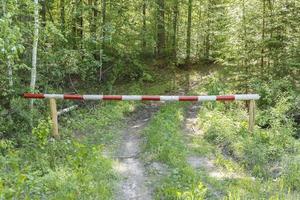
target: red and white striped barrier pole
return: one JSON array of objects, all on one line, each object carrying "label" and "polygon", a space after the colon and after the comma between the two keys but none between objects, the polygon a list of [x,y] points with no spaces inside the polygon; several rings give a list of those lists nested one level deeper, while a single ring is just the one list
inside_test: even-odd
[{"label": "red and white striped barrier pole", "polygon": [[144,95],[146,96],[140,95],[88,95],[66,94],[42,94],[26,93],[22,95],[24,98],[35,99],[53,99],[76,100],[106,100],[129,101],[196,101],[200,102],[205,101],[224,101],[247,100],[257,100],[261,97],[257,94],[249,94],[231,95],[209,96],[166,96]]},{"label": "red and white striped barrier pole", "polygon": [[230,101],[243,100],[250,101],[249,108],[249,130],[252,132],[254,128],[255,114],[255,100],[261,99],[258,94],[248,94],[230,95],[208,96],[166,96],[144,95],[89,95],[67,94],[44,94],[28,93],[24,93],[22,97],[29,99],[50,99],[51,119],[52,117],[53,135],[55,138],[59,137],[58,130],[57,112],[56,103],[55,99],[74,100],[92,100],[101,101],[99,100],[108,101],[112,100],[119,101],[178,101],[193,102],[214,101]]}]

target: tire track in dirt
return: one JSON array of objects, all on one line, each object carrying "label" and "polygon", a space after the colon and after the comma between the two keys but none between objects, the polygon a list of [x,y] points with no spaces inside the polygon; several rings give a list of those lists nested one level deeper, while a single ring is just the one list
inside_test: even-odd
[{"label": "tire track in dirt", "polygon": [[150,181],[146,171],[144,163],[140,160],[141,146],[143,139],[141,135],[144,128],[146,127],[152,116],[159,108],[157,105],[148,105],[138,108],[126,121],[126,127],[122,132],[122,138],[115,156],[117,160],[116,164],[114,167],[115,169],[122,178],[122,179],[118,185],[115,197],[119,200],[148,200],[152,199],[152,189],[149,183]]},{"label": "tire track in dirt", "polygon": [[[225,170],[221,169],[215,165],[215,158],[213,155],[205,156],[192,155],[194,154],[187,156],[187,161],[190,165],[191,166],[196,169],[202,168],[203,169],[207,172],[209,176],[217,179],[220,180],[228,178],[234,179],[237,178],[243,178],[246,176],[241,174],[233,172],[229,172]],[[197,120],[198,120],[197,116],[201,107],[199,103],[193,105],[188,108],[185,119],[184,128],[184,132],[186,139],[188,143],[187,144],[188,147],[192,147],[193,145],[192,141],[191,141],[193,137],[199,137],[203,138],[203,131],[198,128],[197,124]]]}]

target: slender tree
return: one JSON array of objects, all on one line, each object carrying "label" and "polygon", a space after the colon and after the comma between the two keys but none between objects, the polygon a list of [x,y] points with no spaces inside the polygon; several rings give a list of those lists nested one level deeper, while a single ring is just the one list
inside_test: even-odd
[{"label": "slender tree", "polygon": [[173,11],[173,29],[172,46],[172,50],[173,60],[174,58],[176,63],[177,57],[177,36],[178,24],[179,8],[179,2],[178,0],[174,0]]},{"label": "slender tree", "polygon": [[98,13],[97,8],[97,0],[88,0],[88,2],[90,9],[89,15],[91,16],[89,16],[90,20],[89,22],[90,28],[90,34],[94,36],[95,36],[97,27],[97,17]]},{"label": "slender tree", "polygon": [[206,15],[206,26],[205,41],[204,39],[205,45],[204,43],[205,48],[205,52],[204,56],[206,60],[209,60],[210,58],[210,35],[211,29],[210,31],[211,27],[210,28],[211,24],[211,22],[210,24],[211,18],[210,19],[211,15],[210,16],[211,9],[211,0],[208,0],[207,4]]},{"label": "slender tree", "polygon": [[[6,55],[5,54],[6,60],[6,62],[8,70],[8,75],[9,87],[12,88],[13,86],[13,70],[10,56]],[[2,4],[3,16],[6,17],[6,4],[5,0],[2,0]]]},{"label": "slender tree", "polygon": [[99,67],[99,81],[103,80],[102,79],[103,60],[103,56],[105,49],[106,43],[105,45],[106,37],[106,14],[107,4],[106,0],[102,0],[102,15],[101,38],[100,56]]},{"label": "slender tree", "polygon": [[265,43],[265,34],[266,18],[266,0],[263,0],[262,22],[261,41],[262,39],[261,55],[261,66],[262,76],[264,72],[265,55],[265,49],[264,45],[265,47],[264,41]]},{"label": "slender tree", "polygon": [[157,57],[159,58],[163,58],[165,55],[165,18],[165,1],[163,0],[158,0],[156,1],[157,5],[157,43]]},{"label": "slender tree", "polygon": [[65,0],[60,0],[60,16],[61,30],[64,35],[65,33]]},{"label": "slender tree", "polygon": [[47,4],[47,0],[42,0],[41,4],[42,2],[41,16],[42,14],[42,21],[41,25],[44,26],[46,26],[46,17],[47,7],[46,9]]},{"label": "slender tree", "polygon": [[192,2],[193,4],[192,0],[189,0],[188,3],[188,17],[187,32],[186,49],[186,62],[188,63],[190,62],[191,46],[191,34],[192,18]]},{"label": "slender tree", "polygon": [[142,11],[143,17],[143,21],[142,36],[142,50],[144,54],[146,52],[147,44],[147,39],[146,35],[147,31],[146,20],[147,4],[147,0],[143,0]]},{"label": "slender tree", "polygon": [[[37,54],[38,46],[39,28],[39,5],[38,0],[34,0],[34,32],[33,39],[32,58],[32,62],[31,77],[30,88],[31,92],[34,92],[36,86],[37,70]],[[33,100],[31,100],[30,107],[33,108]]]}]

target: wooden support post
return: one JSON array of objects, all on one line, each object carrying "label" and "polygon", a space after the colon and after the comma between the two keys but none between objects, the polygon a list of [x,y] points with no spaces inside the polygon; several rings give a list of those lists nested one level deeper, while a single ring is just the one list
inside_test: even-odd
[{"label": "wooden support post", "polygon": [[255,123],[255,100],[250,100],[249,107],[249,131],[252,132],[253,132]]},{"label": "wooden support post", "polygon": [[54,99],[50,99],[50,108],[51,112],[52,126],[52,136],[55,138],[59,138],[58,125],[58,120],[57,109],[56,100]]}]

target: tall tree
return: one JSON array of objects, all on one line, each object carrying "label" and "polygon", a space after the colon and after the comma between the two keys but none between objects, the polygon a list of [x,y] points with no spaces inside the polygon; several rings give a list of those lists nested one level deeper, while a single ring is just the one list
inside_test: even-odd
[{"label": "tall tree", "polygon": [[41,22],[42,26],[46,26],[46,18],[47,6],[46,8],[47,4],[47,0],[42,0],[41,4],[42,2],[41,16],[42,14],[42,24]]},{"label": "tall tree", "polygon": [[165,18],[165,1],[163,0],[158,0],[156,1],[157,5],[157,39],[156,43],[157,49],[157,57],[159,58],[163,58],[165,55]]},{"label": "tall tree", "polygon": [[265,36],[266,20],[266,0],[261,0],[263,1],[262,20],[262,25],[261,38],[262,42],[261,53],[261,66],[262,76],[264,72],[265,55],[265,46],[264,48],[265,44],[264,45],[265,41]]},{"label": "tall tree", "polygon": [[191,34],[192,18],[192,2],[193,4],[192,0],[189,0],[188,3],[188,17],[187,32],[186,49],[186,62],[188,63],[190,62],[191,46]]},{"label": "tall tree", "polygon": [[[8,73],[9,87],[12,88],[13,86],[13,72],[11,60],[10,55],[6,55],[9,53],[4,53],[4,57],[6,60],[7,67],[8,69]],[[6,4],[5,0],[2,0],[2,7],[3,13],[3,17],[7,17],[6,14]],[[5,41],[4,45],[6,43]],[[10,26],[10,21],[9,24]]]},{"label": "tall tree", "polygon": [[211,11],[211,0],[208,0],[207,4],[206,15],[206,30],[204,44],[205,42],[204,46],[205,46],[204,52],[204,56],[206,60],[209,60],[210,58],[210,35],[211,29],[210,31],[211,27],[210,28],[211,24],[211,17],[210,19],[211,15],[210,13]]},{"label": "tall tree", "polygon": [[99,81],[102,81],[102,77],[103,61],[103,57],[105,49],[106,44],[106,14],[107,4],[106,0],[102,0],[102,16],[101,33],[101,42],[100,53],[99,70]]},{"label": "tall tree", "polygon": [[[37,68],[37,54],[38,46],[39,28],[39,5],[38,0],[34,0],[34,31],[33,38],[32,57],[32,62],[31,77],[30,88],[31,92],[34,92],[36,86]],[[30,107],[33,108],[33,100],[31,100]]]},{"label": "tall tree", "polygon": [[178,25],[179,9],[179,2],[178,0],[174,0],[173,11],[173,29],[172,46],[172,55],[174,60],[175,58],[175,63],[177,59],[177,35]]},{"label": "tall tree", "polygon": [[147,46],[147,39],[146,35],[147,31],[146,20],[147,4],[147,0],[143,0],[142,11],[143,17],[143,21],[142,36],[142,48],[143,54],[145,54]]},{"label": "tall tree", "polygon": [[90,20],[89,18],[90,22],[89,21],[90,28],[90,34],[94,36],[95,36],[97,27],[97,20],[98,12],[97,8],[98,2],[97,0],[88,0],[88,5],[89,3],[90,10],[89,15],[90,13]]},{"label": "tall tree", "polygon": [[60,18],[61,28],[62,34],[65,34],[65,0],[60,0]]}]

